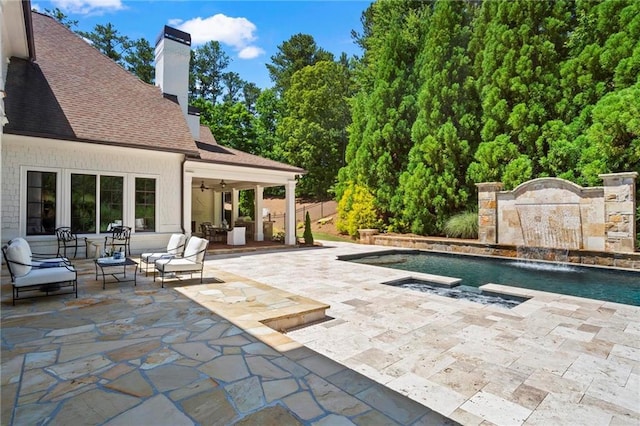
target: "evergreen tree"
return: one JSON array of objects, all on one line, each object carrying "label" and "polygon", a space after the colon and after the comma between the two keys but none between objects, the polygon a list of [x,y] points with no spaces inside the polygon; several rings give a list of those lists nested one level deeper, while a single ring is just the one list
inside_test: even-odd
[{"label": "evergreen tree", "polygon": [[55,19],[59,22],[66,27],[70,29],[73,27],[77,27],[78,23],[78,20],[73,20],[68,17],[63,11],[57,7],[53,9],[49,9],[45,8],[44,11],[45,14]]},{"label": "evergreen tree", "polygon": [[155,70],[154,63],[155,55],[154,50],[146,39],[141,38],[132,43],[131,47],[124,58],[127,64],[127,69],[143,81],[152,84],[154,80]]},{"label": "evergreen tree", "polygon": [[415,60],[421,43],[420,24],[424,14],[432,5],[428,2],[378,2],[373,4],[369,15],[370,29],[363,43],[368,47],[363,58],[364,64],[357,74],[360,90],[354,99],[347,154],[347,167],[340,172],[337,194],[340,198],[351,185],[361,185],[374,192],[376,209],[387,223],[401,217],[401,202],[393,201],[398,196],[399,175],[405,170],[411,145],[411,128],[416,116],[416,79]]},{"label": "evergreen tree", "polygon": [[546,157],[541,159],[549,175],[562,177],[584,185],[600,184],[597,174],[619,171],[640,170],[634,147],[637,141],[632,130],[637,119],[637,100],[633,101],[634,86],[639,81],[640,69],[640,3],[632,0],[606,0],[601,2],[579,1],[577,5],[577,23],[568,40],[569,57],[560,67],[563,100],[556,105],[558,117],[563,121],[554,123],[555,138],[550,138],[550,148]]},{"label": "evergreen tree", "polygon": [[572,3],[564,0],[543,1],[515,0],[511,1],[486,1],[482,7],[486,9],[482,17],[489,20],[482,38],[481,72],[478,81],[483,110],[482,119],[481,143],[475,155],[475,161],[469,168],[468,175],[472,181],[503,181],[507,187],[512,187],[541,173],[543,169],[537,160],[547,155],[549,142],[543,126],[554,117],[554,108],[561,98],[558,65],[566,56],[566,39],[571,29]]},{"label": "evergreen tree", "polygon": [[256,112],[256,103],[261,93],[261,89],[254,83],[250,82],[245,82],[242,88],[242,94],[244,103],[248,110],[255,114]]},{"label": "evergreen tree", "polygon": [[311,35],[298,33],[294,35],[288,40],[278,46],[278,53],[271,57],[272,63],[266,65],[271,79],[274,83],[276,91],[281,94],[289,88],[291,78],[294,73],[309,65],[313,65],[320,61],[334,61],[333,54],[317,46],[315,41]]},{"label": "evergreen tree", "polygon": [[471,23],[476,8],[472,3],[441,1],[436,3],[431,19],[422,21],[427,29],[425,41],[417,62],[420,70],[419,78],[422,83],[418,98],[419,113],[412,129],[413,146],[410,152],[408,165],[400,180],[405,223],[410,224],[412,232],[421,234],[438,232],[444,224],[447,217],[458,211],[465,209],[468,200],[476,190],[466,183],[465,173],[480,140],[478,135],[480,105],[478,96],[473,83],[472,60],[468,51],[468,46],[471,36]]},{"label": "evergreen tree", "polygon": [[126,36],[120,34],[110,22],[105,25],[97,24],[91,32],[78,31],[77,33],[91,43],[94,47],[113,60],[118,63],[123,64],[123,56],[131,46],[130,39]]},{"label": "evergreen tree", "polygon": [[314,239],[313,234],[311,228],[311,222],[309,213],[307,210],[305,218],[305,223],[303,236],[305,244],[306,245],[313,245],[314,243]]},{"label": "evergreen tree", "polygon": [[281,102],[274,89],[264,89],[256,100],[256,119],[255,123],[257,143],[259,151],[259,155],[276,160],[282,160],[281,155],[276,151],[276,146],[282,145],[278,143],[279,139],[276,135],[277,124],[280,117],[281,106]]},{"label": "evergreen tree", "polygon": [[223,78],[224,70],[229,66],[230,59],[227,54],[223,51],[218,41],[210,41],[191,51],[190,76],[189,88],[191,101],[192,100],[200,97],[215,103],[222,94],[223,86]]},{"label": "evergreen tree", "polygon": [[226,91],[223,95],[223,102],[228,102],[233,103],[239,101],[239,95],[242,89],[247,83],[243,80],[242,80],[239,74],[235,72],[229,72],[222,74],[222,83]]}]

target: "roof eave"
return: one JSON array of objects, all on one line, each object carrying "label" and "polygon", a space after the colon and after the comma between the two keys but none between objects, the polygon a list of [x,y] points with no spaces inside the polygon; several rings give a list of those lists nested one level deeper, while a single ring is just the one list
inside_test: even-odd
[{"label": "roof eave", "polygon": [[203,163],[216,164],[220,164],[241,167],[252,168],[256,168],[266,170],[272,170],[292,173],[295,174],[307,174],[307,171],[303,169],[291,166],[289,167],[277,167],[262,165],[258,165],[238,164],[240,163],[230,161],[210,160],[199,158],[192,159],[188,159],[191,161]]},{"label": "roof eave", "polygon": [[199,157],[199,151],[182,149],[159,147],[155,146],[151,147],[140,145],[112,141],[94,140],[74,137],[62,136],[32,132],[26,132],[9,129],[5,129],[3,134],[8,134],[45,139],[69,141],[70,142],[88,143],[125,148],[139,149],[151,151],[156,151],[179,154],[189,157]]}]

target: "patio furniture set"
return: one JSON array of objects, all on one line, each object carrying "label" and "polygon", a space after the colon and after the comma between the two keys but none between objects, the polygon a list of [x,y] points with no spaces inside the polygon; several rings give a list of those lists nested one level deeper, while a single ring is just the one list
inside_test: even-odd
[{"label": "patio furniture set", "polygon": [[[135,286],[139,266],[145,265],[145,276],[149,275],[149,266],[153,264],[154,282],[159,274],[164,288],[165,277],[189,274],[191,278],[194,273],[200,272],[200,283],[203,279],[203,269],[208,240],[194,236],[187,240],[184,234],[173,234],[170,238],[167,247],[155,252],[141,254],[139,263],[130,257],[129,234],[126,230],[120,230],[105,238],[105,252],[109,251],[111,255],[94,259],[96,280],[101,276],[104,290],[107,282],[107,277],[111,277],[117,282],[133,282]],[[77,253],[77,248],[84,245],[86,254],[86,244],[71,232],[68,227],[58,232],[58,251],[56,257],[50,257],[32,252],[28,242],[23,238],[12,239],[2,249],[4,259],[11,277],[13,305],[19,299],[62,294],[73,294],[77,297],[77,270],[67,256],[67,249],[73,249],[74,257]],[[133,275],[127,273],[127,266],[135,266]],[[24,293],[29,293],[29,296],[19,297]]]}]

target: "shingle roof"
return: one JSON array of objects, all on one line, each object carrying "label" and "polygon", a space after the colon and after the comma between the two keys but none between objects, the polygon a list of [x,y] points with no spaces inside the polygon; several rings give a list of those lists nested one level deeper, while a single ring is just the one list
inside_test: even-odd
[{"label": "shingle roof", "polygon": [[279,170],[300,174],[307,173],[304,169],[261,157],[256,155],[249,154],[239,150],[224,146],[218,144],[208,127],[200,125],[200,137],[196,144],[197,145],[201,160],[212,163],[238,165],[252,167]]},{"label": "shingle roof", "polygon": [[4,126],[4,133],[28,135],[53,139],[63,139],[183,153],[197,161],[278,170],[299,174],[306,173],[303,169],[219,145],[208,127],[200,125],[200,138],[195,142],[174,96],[164,95],[159,88],[143,82],[51,17],[33,11],[32,18],[37,61],[33,62],[15,57],[11,58],[5,85],[5,109],[9,123]]},{"label": "shingle roof", "polygon": [[143,82],[52,18],[38,13],[33,13],[32,18],[37,61],[33,63],[13,57],[9,66],[5,88],[7,95],[5,102],[6,111],[9,122],[4,128],[5,133],[24,134],[59,139],[68,139],[188,153],[196,153],[193,139],[179,106],[164,97],[159,88]]}]

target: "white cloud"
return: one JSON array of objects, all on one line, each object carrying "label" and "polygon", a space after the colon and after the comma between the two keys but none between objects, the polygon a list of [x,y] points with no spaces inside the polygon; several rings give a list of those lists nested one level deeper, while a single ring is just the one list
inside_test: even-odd
[{"label": "white cloud", "polygon": [[263,49],[256,46],[247,46],[239,51],[237,56],[241,59],[253,59],[265,53]]},{"label": "white cloud", "polygon": [[52,0],[52,4],[65,12],[85,15],[90,14],[96,14],[109,11],[115,11],[124,9],[124,7],[121,0]]},{"label": "white cloud", "polygon": [[191,34],[192,42],[195,46],[214,40],[231,47],[238,52],[238,57],[242,59],[252,59],[264,53],[264,50],[251,44],[258,38],[254,35],[257,29],[255,25],[247,19],[242,17],[234,18],[221,14],[217,14],[206,18],[197,17],[186,21],[182,21],[174,19],[170,20],[177,28]]}]

